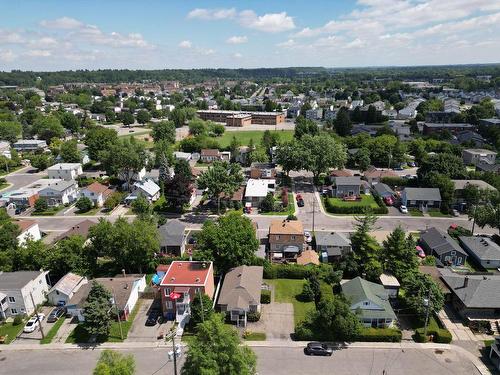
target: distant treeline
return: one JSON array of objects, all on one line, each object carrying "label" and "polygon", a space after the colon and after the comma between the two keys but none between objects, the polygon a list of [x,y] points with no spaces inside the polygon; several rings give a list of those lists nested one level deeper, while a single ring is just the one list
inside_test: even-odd
[{"label": "distant treeline", "polygon": [[100,70],[86,70],[47,72],[21,71],[0,72],[0,85],[11,85],[26,86],[41,85],[46,86],[74,82],[97,83],[112,83],[175,80],[185,83],[197,83],[213,79],[228,80],[250,80],[258,82],[305,80],[314,81],[330,78],[355,81],[367,80],[375,78],[393,80],[410,80],[440,78],[449,79],[460,77],[474,77],[478,75],[490,75],[494,77],[500,77],[500,64],[487,64],[483,65],[461,65],[439,66],[352,68],[299,67],[279,68],[235,69],[176,69],[154,70],[116,70],[112,69]]}]

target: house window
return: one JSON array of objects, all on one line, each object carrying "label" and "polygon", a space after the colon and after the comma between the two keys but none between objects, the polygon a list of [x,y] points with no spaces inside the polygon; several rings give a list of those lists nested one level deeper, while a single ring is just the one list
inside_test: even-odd
[{"label": "house window", "polygon": [[291,238],[291,240],[295,240],[296,238],[296,236],[292,235]]},{"label": "house window", "polygon": [[169,297],[168,296],[170,295],[171,291],[171,289],[170,288],[166,288],[165,291],[165,296]]},{"label": "house window", "polygon": [[369,301],[365,301],[363,304],[365,305],[363,306],[369,306],[370,304],[370,302]]},{"label": "house window", "polygon": [[59,295],[60,294],[58,290],[56,290],[56,295]]},{"label": "house window", "polygon": [[456,251],[451,251],[451,255],[453,256],[456,255]]},{"label": "house window", "polygon": [[12,314],[18,314],[18,313],[17,309],[12,308],[11,311]]},{"label": "house window", "polygon": [[458,257],[458,261],[457,262],[458,264],[462,264],[462,257]]},{"label": "house window", "polygon": [[276,240],[280,240],[280,235],[276,235]]},{"label": "house window", "polygon": [[15,303],[15,298],[13,297],[9,297],[9,302],[14,303]]},{"label": "house window", "polygon": [[167,304],[166,302],[167,309],[172,309],[173,307],[173,305],[172,301],[167,301]]}]

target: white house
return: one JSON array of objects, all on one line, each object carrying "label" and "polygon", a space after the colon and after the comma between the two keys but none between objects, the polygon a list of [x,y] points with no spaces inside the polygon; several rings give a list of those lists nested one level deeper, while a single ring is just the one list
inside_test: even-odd
[{"label": "white house", "polygon": [[127,196],[125,200],[129,203],[136,199],[141,195],[147,199],[151,202],[154,202],[159,199],[160,195],[160,187],[151,179],[146,179],[143,181],[139,181],[134,183],[132,193]]},{"label": "white house", "polygon": [[131,181],[141,181],[145,178],[146,174],[146,170],[147,169],[143,168],[138,172],[134,172],[132,171],[128,173],[129,172],[121,172],[118,174],[118,178],[123,181],[128,181],[129,177]]},{"label": "white house", "polygon": [[48,301],[54,305],[66,305],[68,302],[80,288],[88,283],[87,278],[70,272],[61,278],[49,291],[47,297]]},{"label": "white house", "polygon": [[44,150],[48,148],[47,143],[43,140],[19,140],[13,144],[13,148],[17,151],[40,151]]},{"label": "white house", "polygon": [[19,246],[24,245],[28,239],[35,241],[41,240],[41,234],[38,223],[33,220],[19,220],[14,223],[20,228],[21,232],[17,238]]},{"label": "white house", "polygon": [[95,182],[85,187],[80,190],[80,196],[85,197],[90,199],[96,207],[102,207],[107,198],[112,192],[108,187],[98,182]]},{"label": "white house", "polygon": [[[0,320],[15,316],[19,314],[24,315],[29,315],[33,314],[35,310],[35,306],[41,304],[45,301],[48,290],[48,286],[46,278],[48,271],[32,271],[0,272],[0,295],[5,296],[0,299]],[[30,298],[33,297],[33,302]]]},{"label": "white house", "polygon": [[73,181],[66,181],[62,180],[54,183],[46,187],[39,191],[39,197],[46,199],[49,206],[57,206],[63,204],[69,204],[77,200],[79,195],[77,182]]},{"label": "white house", "polygon": [[7,159],[11,159],[10,142],[0,141],[0,156],[3,156],[9,158]]},{"label": "white house", "polygon": [[245,202],[248,202],[252,204],[252,207],[258,207],[262,201],[267,195],[270,192],[274,193],[275,189],[276,183],[275,179],[249,179],[245,191]]},{"label": "white house", "polygon": [[79,163],[60,163],[52,166],[47,169],[48,177],[50,179],[62,179],[67,181],[74,180],[83,173],[82,169],[82,165]]}]

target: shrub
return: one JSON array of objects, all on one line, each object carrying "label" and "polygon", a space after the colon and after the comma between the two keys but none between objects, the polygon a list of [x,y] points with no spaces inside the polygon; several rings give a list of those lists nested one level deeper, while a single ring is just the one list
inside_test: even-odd
[{"label": "shrub", "polygon": [[115,192],[108,196],[108,197],[104,203],[104,207],[109,210],[111,210],[115,208],[121,201],[123,198],[123,194],[119,192]]},{"label": "shrub", "polygon": [[87,212],[91,210],[93,206],[93,202],[87,197],[82,197],[78,199],[75,205],[79,212]]},{"label": "shrub", "polygon": [[291,214],[290,213],[287,217],[287,220],[295,221],[299,219],[295,216],[296,215]]},{"label": "shrub", "polygon": [[402,334],[399,329],[385,328],[363,328],[359,334],[356,339],[357,341],[372,342],[400,342],[402,338]]},{"label": "shrub", "polygon": [[44,198],[39,198],[35,203],[34,207],[36,211],[40,212],[41,211],[46,211],[48,208],[48,204],[46,199]]},{"label": "shrub", "polygon": [[261,304],[269,304],[271,301],[271,291],[269,290],[262,290],[261,293],[261,298],[260,300]]},{"label": "shrub", "polygon": [[249,312],[247,315],[247,321],[250,322],[256,322],[260,320],[260,318],[261,314],[258,312]]},{"label": "shrub", "polygon": [[421,264],[425,266],[435,266],[436,264],[436,258],[434,256],[430,255],[429,255],[425,258],[423,259]]},{"label": "shrub", "polygon": [[17,326],[23,323],[23,316],[21,315],[17,315],[14,317],[13,324],[15,326]]},{"label": "shrub", "polygon": [[315,340],[315,336],[311,328],[303,324],[299,324],[295,326],[295,331],[293,336],[293,340],[298,341],[310,341]]},{"label": "shrub", "polygon": [[472,232],[469,230],[461,226],[457,226],[455,229],[449,228],[448,230],[448,234],[455,239],[458,239],[459,236],[472,236]]},{"label": "shrub", "polygon": [[415,335],[415,341],[422,343],[429,342],[428,337],[431,336],[433,337],[433,342],[438,343],[450,343],[452,340],[452,335],[448,330],[440,328],[431,328],[427,330],[427,337],[424,336],[424,328],[417,328]]},{"label": "shrub", "polygon": [[311,283],[308,281],[306,281],[303,286],[303,289],[300,296],[300,300],[304,302],[310,302],[314,300],[315,296],[315,294],[311,286]]}]

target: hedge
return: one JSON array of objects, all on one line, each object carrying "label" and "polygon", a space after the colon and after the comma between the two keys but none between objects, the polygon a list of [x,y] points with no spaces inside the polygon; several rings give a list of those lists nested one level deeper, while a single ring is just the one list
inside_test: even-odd
[{"label": "hedge", "polygon": [[365,214],[368,210],[374,214],[388,214],[388,209],[377,195],[374,198],[379,207],[375,208],[375,209],[367,207],[361,206],[351,206],[353,207],[345,206],[338,206],[331,204],[328,199],[324,199],[324,205],[327,212],[335,214]]},{"label": "hedge", "polygon": [[266,263],[264,266],[264,279],[275,279],[280,278],[289,279],[307,279],[311,274],[312,270],[312,266],[306,266],[295,264],[275,264]]},{"label": "hedge", "polygon": [[249,312],[247,315],[247,321],[250,322],[256,322],[260,320],[261,314],[258,312]]},{"label": "hedge", "polygon": [[269,304],[271,301],[271,291],[269,290],[262,290],[261,292],[261,296],[260,300],[261,304]]},{"label": "hedge", "polygon": [[[440,328],[435,329],[427,329],[427,336],[433,336],[433,342],[438,343],[450,343],[452,340],[452,335],[448,330]],[[415,335],[415,341],[422,343],[429,342],[428,338],[424,336],[424,328],[417,328]]]},{"label": "hedge", "polygon": [[400,342],[402,338],[402,334],[399,329],[385,328],[362,328],[360,333],[356,339],[357,341],[372,342]]}]

